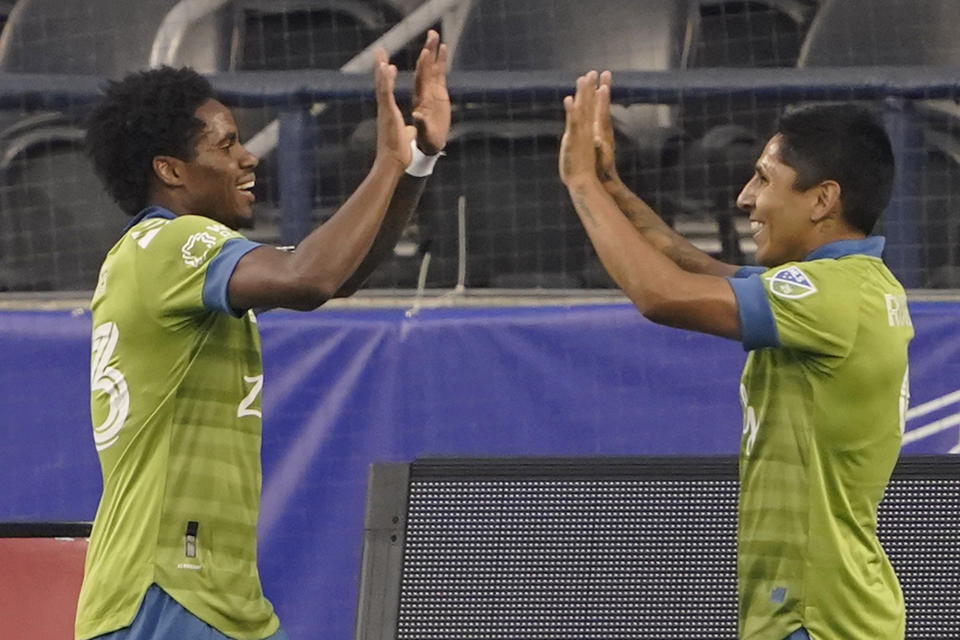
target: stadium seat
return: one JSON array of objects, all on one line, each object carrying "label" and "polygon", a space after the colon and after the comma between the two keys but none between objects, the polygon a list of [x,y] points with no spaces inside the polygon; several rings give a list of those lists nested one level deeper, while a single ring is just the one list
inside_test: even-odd
[{"label": "stadium seat", "polygon": [[[678,229],[702,249],[727,262],[742,264],[752,261],[753,242],[746,217],[735,205],[737,195],[752,173],[753,164],[775,124],[782,106],[775,100],[760,100],[754,95],[732,95],[721,98],[685,105],[680,117],[684,137],[677,140],[676,163],[663,173],[664,199]],[[699,25],[689,66],[697,68],[732,68],[791,67],[795,65],[802,41],[816,5],[809,0],[700,0]]]},{"label": "stadium seat", "polygon": [[[960,287],[960,221],[955,214],[960,204],[960,108],[952,101],[913,101],[887,111],[894,117],[892,135],[900,154],[898,172],[901,187],[886,215],[881,219],[878,232],[888,234],[888,248],[908,252],[893,268],[909,287]],[[953,3],[940,0],[824,0],[809,30],[798,60],[800,67],[933,65],[947,67],[960,66],[960,48],[956,35],[960,26],[960,17]],[[905,126],[917,130],[921,148],[903,148],[903,142],[897,140],[898,129]]]},{"label": "stadium seat", "polygon": [[[91,0],[65,4],[59,0],[19,0],[0,39],[0,72],[73,74],[117,78],[129,72],[161,64],[190,65],[202,73],[260,69],[337,68],[403,16],[419,0],[306,0],[294,2],[235,0],[193,6],[176,0],[145,0],[118,4],[112,0]],[[77,106],[55,114],[10,110],[0,111],[0,217],[5,223],[0,235],[0,290],[92,289],[99,264],[126,220],[94,178],[81,148],[83,120],[89,109]],[[328,146],[317,155],[325,180],[320,189],[330,200],[341,199],[351,186],[338,172],[344,142],[357,122],[355,105],[328,109],[316,124]],[[256,238],[275,242],[275,228],[270,223],[279,198],[270,156],[260,166],[257,194],[266,229],[258,229]],[[243,135],[250,136],[274,117],[277,111],[259,106],[234,109]],[[398,55],[400,66],[410,66],[417,52],[406,50]]]},{"label": "stadium seat", "polygon": [[[0,112],[0,249],[0,290],[93,290],[100,263],[122,229],[127,219],[100,186],[82,149],[82,121],[87,109],[79,108],[53,113],[10,110]],[[96,0],[65,4],[57,0],[18,0],[0,39],[0,72],[77,74],[114,77],[130,70],[147,66],[154,32],[167,11],[175,4],[175,0],[126,3]],[[104,29],[111,29],[112,38],[102,37]]]},{"label": "stadium seat", "polygon": [[0,133],[0,244],[0,291],[61,290],[91,290],[95,284],[100,264],[127,220],[95,178],[83,150],[83,130],[57,114],[38,114]]},{"label": "stadium seat", "polygon": [[[456,281],[457,203],[461,195],[466,202],[467,287],[568,288],[594,283],[595,264],[586,236],[557,174],[557,154],[563,125],[562,92],[550,100],[513,100],[507,105],[487,101],[456,105],[454,129],[451,133],[451,152],[425,196],[421,220],[430,235],[432,262],[427,281],[430,286],[450,286]],[[618,70],[663,70],[683,67],[687,52],[688,7],[683,3],[665,3],[658,0],[609,4],[600,13],[588,4],[573,0],[482,0],[473,3],[460,32],[445,35],[451,48],[451,70],[490,73],[556,69],[569,70],[571,91],[576,75],[590,68]],[[674,124],[675,114],[670,107],[641,105],[615,110],[614,119],[621,145],[618,160],[626,168],[651,165],[634,158],[639,152],[656,156]],[[623,176],[637,185],[639,177],[632,172]]]}]

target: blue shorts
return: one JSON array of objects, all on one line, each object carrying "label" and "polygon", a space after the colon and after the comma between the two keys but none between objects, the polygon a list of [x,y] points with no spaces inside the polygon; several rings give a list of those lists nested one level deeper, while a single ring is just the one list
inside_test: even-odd
[{"label": "blue shorts", "polygon": [[[140,608],[131,626],[100,636],[94,640],[233,640],[188,611],[154,583],[147,591]],[[287,634],[281,629],[264,640],[289,640]]]},{"label": "blue shorts", "polygon": [[806,631],[806,630],[801,627],[796,630],[783,640],[810,640],[810,637]]}]

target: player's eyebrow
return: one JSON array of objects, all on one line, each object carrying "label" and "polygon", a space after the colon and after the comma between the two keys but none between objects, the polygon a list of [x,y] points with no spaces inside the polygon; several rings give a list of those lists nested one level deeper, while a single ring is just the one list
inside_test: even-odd
[{"label": "player's eyebrow", "polygon": [[224,144],[237,142],[238,136],[237,131],[232,131],[225,134],[221,139],[217,141],[215,146],[223,146]]},{"label": "player's eyebrow", "polygon": [[771,167],[769,162],[762,159],[756,163],[755,168],[755,172],[762,177],[767,178],[772,174]]}]

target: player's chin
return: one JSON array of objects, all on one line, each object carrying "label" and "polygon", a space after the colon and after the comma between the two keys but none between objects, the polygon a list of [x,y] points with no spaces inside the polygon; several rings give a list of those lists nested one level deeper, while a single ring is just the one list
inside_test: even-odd
[{"label": "player's chin", "polygon": [[766,246],[762,245],[758,246],[754,255],[754,261],[759,265],[765,267],[771,267],[777,265],[769,264],[770,256]]},{"label": "player's chin", "polygon": [[235,218],[236,229],[254,229],[255,221],[252,209],[248,208],[245,210],[238,212]]}]

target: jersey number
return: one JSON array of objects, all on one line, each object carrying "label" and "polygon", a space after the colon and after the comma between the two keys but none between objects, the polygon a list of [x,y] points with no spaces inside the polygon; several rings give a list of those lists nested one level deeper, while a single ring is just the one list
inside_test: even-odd
[{"label": "jersey number", "polygon": [[116,348],[119,335],[116,323],[107,322],[94,329],[92,336],[91,377],[91,393],[98,391],[107,394],[109,402],[109,412],[104,422],[93,427],[95,444],[98,451],[108,448],[117,441],[119,433],[129,413],[129,395],[126,380],[119,370],[108,365]]},{"label": "jersey number", "polygon": [[909,405],[910,394],[909,375],[909,366],[907,366],[905,370],[904,377],[902,382],[899,400],[899,423],[901,435],[903,435],[905,431],[907,412]]},{"label": "jersey number", "polygon": [[255,401],[262,390],[263,380],[263,375],[258,375],[254,376],[244,376],[244,381],[253,385],[247,396],[240,402],[237,412],[237,417],[251,416],[262,417],[261,411],[257,409],[251,409],[250,407]]}]

